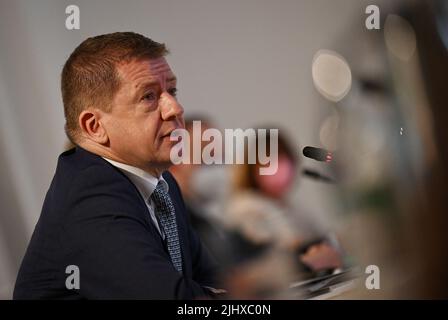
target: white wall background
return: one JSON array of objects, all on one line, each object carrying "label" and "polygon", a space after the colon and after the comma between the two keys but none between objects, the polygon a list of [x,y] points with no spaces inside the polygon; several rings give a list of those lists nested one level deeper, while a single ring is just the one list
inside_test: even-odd
[{"label": "white wall background", "polygon": [[[0,0],[0,172],[1,176],[0,221],[0,298],[10,298],[19,265],[39,214],[44,197],[55,169],[57,157],[63,150],[66,140],[63,129],[64,121],[59,86],[59,78],[62,67],[69,54],[81,41],[90,36],[117,31],[135,31],[168,45],[172,53],[168,59],[179,79],[179,97],[187,113],[202,112],[209,116],[222,128],[253,127],[267,122],[285,128],[291,137],[302,145],[320,145],[318,131],[321,117],[329,112],[328,107],[314,89],[311,77],[311,63],[313,56],[319,49],[331,47],[343,33],[349,32],[355,21],[362,21],[366,2],[355,0],[212,0],[114,1]],[[321,195],[328,188],[312,182],[304,181],[300,186],[299,201],[325,215],[329,210]],[[65,28],[65,7],[73,3],[80,7],[81,29],[70,31]]]}]

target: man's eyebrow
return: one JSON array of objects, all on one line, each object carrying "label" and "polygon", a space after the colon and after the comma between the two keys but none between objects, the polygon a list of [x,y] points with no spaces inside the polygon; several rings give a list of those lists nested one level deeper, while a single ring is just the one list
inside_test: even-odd
[{"label": "man's eyebrow", "polygon": [[177,81],[177,77],[173,75],[174,76],[168,77],[169,78],[165,81],[170,82]]},{"label": "man's eyebrow", "polygon": [[[159,85],[159,81],[157,80],[150,80],[136,85],[136,89],[139,90],[146,89],[150,87],[157,86]],[[166,79],[166,82],[172,82],[177,81],[177,77],[175,76],[171,76]]]}]

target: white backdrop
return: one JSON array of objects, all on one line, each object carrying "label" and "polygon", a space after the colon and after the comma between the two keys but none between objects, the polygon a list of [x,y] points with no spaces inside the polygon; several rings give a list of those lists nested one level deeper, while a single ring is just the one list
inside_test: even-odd
[{"label": "white backdrop", "polygon": [[[342,34],[350,31],[356,21],[362,21],[367,1],[349,0],[243,0],[221,1],[217,0],[105,1],[60,1],[28,0],[14,1],[0,0],[0,162],[1,184],[0,233],[0,298],[10,298],[19,265],[39,214],[44,197],[55,169],[57,157],[63,150],[66,140],[63,129],[64,119],[59,87],[59,79],[62,66],[70,53],[81,41],[90,36],[117,31],[136,31],[167,45],[172,52],[168,59],[179,79],[179,98],[187,113],[205,113],[221,128],[244,128],[270,123],[286,129],[290,136],[302,145],[319,145],[319,124],[328,107],[314,89],[311,77],[311,64],[313,56],[319,49],[330,48]],[[326,187],[305,180],[300,186],[298,200],[326,216],[329,206],[319,197]],[[65,7],[74,3],[80,7],[80,30],[66,30],[65,25]]]}]

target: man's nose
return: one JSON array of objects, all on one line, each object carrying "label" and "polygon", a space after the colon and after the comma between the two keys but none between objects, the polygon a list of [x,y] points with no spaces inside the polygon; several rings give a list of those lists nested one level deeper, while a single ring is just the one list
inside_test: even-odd
[{"label": "man's nose", "polygon": [[166,120],[170,120],[171,118],[175,118],[179,117],[183,114],[184,110],[182,106],[178,103],[177,99],[165,91],[161,96],[160,99],[160,107],[162,119],[166,121]]}]

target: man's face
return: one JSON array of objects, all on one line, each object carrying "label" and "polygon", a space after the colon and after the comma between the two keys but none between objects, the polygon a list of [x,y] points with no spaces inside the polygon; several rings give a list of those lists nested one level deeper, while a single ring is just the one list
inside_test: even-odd
[{"label": "man's face", "polygon": [[121,81],[121,86],[114,98],[111,112],[104,115],[104,123],[110,142],[110,149],[113,154],[126,163],[148,171],[164,169],[170,165],[170,151],[172,146],[178,142],[169,140],[170,134],[175,128],[184,128],[183,107],[177,102],[176,93],[176,79],[164,57],[150,60],[134,61],[118,66],[117,70]]}]

